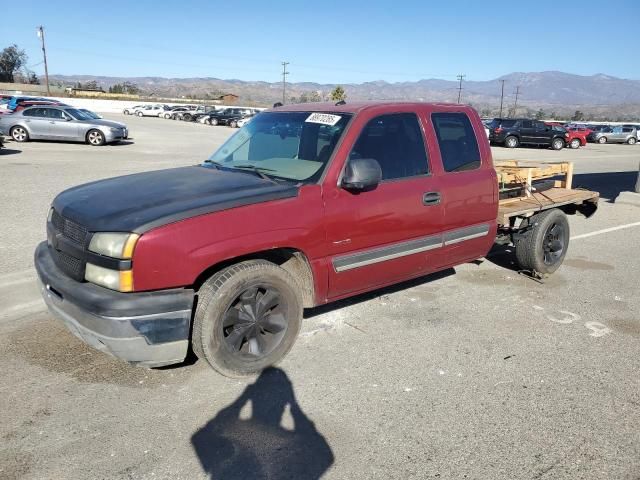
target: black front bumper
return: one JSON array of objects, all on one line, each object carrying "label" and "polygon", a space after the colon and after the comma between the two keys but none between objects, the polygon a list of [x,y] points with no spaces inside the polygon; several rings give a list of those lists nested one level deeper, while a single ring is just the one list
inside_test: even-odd
[{"label": "black front bumper", "polygon": [[189,289],[175,289],[152,292],[120,293],[89,283],[75,281],[67,276],[55,265],[47,243],[43,242],[37,248],[35,254],[35,264],[40,282],[43,297],[50,311],[64,322],[71,332],[96,349],[133,363],[150,367],[165,365],[182,362],[187,355],[194,291]]}]

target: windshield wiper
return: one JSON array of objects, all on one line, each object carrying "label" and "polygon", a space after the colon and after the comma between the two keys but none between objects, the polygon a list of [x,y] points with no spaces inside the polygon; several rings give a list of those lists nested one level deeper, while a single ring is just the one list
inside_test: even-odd
[{"label": "windshield wiper", "polygon": [[276,170],[268,168],[263,167],[259,167],[251,164],[243,164],[241,165],[235,165],[229,166],[229,168],[236,169],[245,170],[249,170],[253,172],[259,176],[259,177],[277,184],[277,182],[272,178],[264,173],[262,171],[276,171]]},{"label": "windshield wiper", "polygon": [[212,165],[218,169],[220,169],[223,167],[224,167],[220,162],[214,161],[210,159],[206,159],[203,163],[211,164]]}]

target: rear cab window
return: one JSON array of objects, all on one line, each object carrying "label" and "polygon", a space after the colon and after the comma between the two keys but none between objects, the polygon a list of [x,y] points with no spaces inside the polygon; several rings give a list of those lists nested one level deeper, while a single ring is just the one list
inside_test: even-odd
[{"label": "rear cab window", "polygon": [[463,113],[452,112],[450,113],[432,113],[431,118],[438,142],[439,148],[441,155],[443,167],[446,172],[458,172],[472,170],[480,168],[481,164],[481,158],[476,136],[471,123],[467,115]]}]

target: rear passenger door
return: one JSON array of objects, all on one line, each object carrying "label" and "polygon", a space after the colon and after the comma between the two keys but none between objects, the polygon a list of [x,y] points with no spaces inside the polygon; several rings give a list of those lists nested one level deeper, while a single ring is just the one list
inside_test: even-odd
[{"label": "rear passenger door", "polygon": [[425,147],[423,126],[415,112],[379,114],[367,120],[349,151],[348,158],[373,158],[379,163],[382,171],[382,182],[372,191],[351,193],[337,184],[325,185],[323,192],[326,216],[327,245],[329,257],[329,297],[333,299],[421,275],[433,270],[434,259],[439,253],[441,243],[442,211],[439,185],[431,173]]},{"label": "rear passenger door", "polygon": [[32,138],[47,138],[49,131],[49,120],[46,113],[47,108],[38,107],[36,108],[32,108],[26,109],[22,112],[22,116],[25,118],[25,122]]},{"label": "rear passenger door", "polygon": [[437,141],[440,155],[442,171],[438,175],[439,186],[442,193],[443,215],[443,253],[438,259],[440,268],[449,265],[455,265],[484,256],[493,244],[495,235],[497,212],[497,181],[495,171],[490,161],[491,157],[490,149],[483,138],[483,144],[478,141],[483,132],[475,130],[467,114],[462,112],[431,113],[431,120]]},{"label": "rear passenger door", "polygon": [[534,126],[534,122],[530,120],[522,120],[520,129],[521,139],[521,143],[529,143],[534,144],[538,142],[536,132]]},{"label": "rear passenger door", "polygon": [[547,125],[543,122],[536,121],[535,124],[536,133],[537,141],[536,143],[540,144],[549,145],[551,144],[551,140],[554,134],[553,129],[550,125]]}]

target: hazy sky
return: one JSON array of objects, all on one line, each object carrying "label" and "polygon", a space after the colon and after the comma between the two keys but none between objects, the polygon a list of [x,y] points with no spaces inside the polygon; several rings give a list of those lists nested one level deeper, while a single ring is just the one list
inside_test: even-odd
[{"label": "hazy sky", "polygon": [[281,60],[290,61],[288,82],[350,83],[383,79],[394,82],[433,78],[454,79],[459,72],[467,75],[467,80],[488,80],[513,71],[559,70],[579,74],[603,73],[625,78],[640,79],[640,3],[636,0],[617,0],[614,7],[600,1],[561,2],[429,1],[272,1],[106,1],[26,1],[15,12],[4,15],[0,28],[0,49],[14,42],[27,51],[31,68],[39,74],[43,73],[42,56],[35,27],[41,23],[45,28],[50,73],[120,76],[209,77],[272,81],[280,80]]}]

